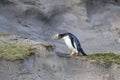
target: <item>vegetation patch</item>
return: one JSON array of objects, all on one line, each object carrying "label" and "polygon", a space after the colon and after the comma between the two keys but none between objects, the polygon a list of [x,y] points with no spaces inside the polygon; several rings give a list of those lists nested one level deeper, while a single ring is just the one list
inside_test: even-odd
[{"label": "vegetation patch", "polygon": [[22,44],[11,43],[11,42],[0,40],[0,58],[6,59],[7,60],[11,60],[22,59],[27,56],[30,55],[32,54],[30,53],[33,53],[29,46]]},{"label": "vegetation patch", "polygon": [[98,62],[105,63],[113,63],[120,64],[120,55],[119,54],[109,53],[97,53],[95,54],[89,55],[88,54],[87,59],[92,60],[94,60]]},{"label": "vegetation patch", "polygon": [[9,36],[11,34],[8,33],[0,32],[0,37],[3,36]]}]

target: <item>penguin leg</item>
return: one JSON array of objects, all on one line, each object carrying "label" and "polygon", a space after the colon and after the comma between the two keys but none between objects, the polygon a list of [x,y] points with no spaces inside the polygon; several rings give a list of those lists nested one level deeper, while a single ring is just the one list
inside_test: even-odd
[{"label": "penguin leg", "polygon": [[75,52],[73,52],[69,55],[72,57],[76,57],[77,55],[77,53]]}]

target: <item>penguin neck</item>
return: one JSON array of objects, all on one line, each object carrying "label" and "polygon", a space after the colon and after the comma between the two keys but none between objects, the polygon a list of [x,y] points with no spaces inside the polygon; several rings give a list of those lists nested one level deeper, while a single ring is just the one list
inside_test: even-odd
[{"label": "penguin neck", "polygon": [[61,39],[65,40],[69,39],[69,38],[68,34],[67,36],[65,36]]}]

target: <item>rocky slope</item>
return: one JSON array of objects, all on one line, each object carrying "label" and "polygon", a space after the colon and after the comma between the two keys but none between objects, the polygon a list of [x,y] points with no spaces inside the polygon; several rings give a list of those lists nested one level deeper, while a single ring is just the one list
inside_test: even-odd
[{"label": "rocky slope", "polygon": [[71,1],[65,0],[17,0],[2,0],[0,6],[0,32],[5,32],[19,35],[19,36],[37,41],[45,42],[49,42],[55,44],[58,48],[59,52],[61,49],[64,52],[68,51],[66,47],[63,42],[64,41],[56,41],[58,42],[52,40],[51,37],[57,33],[68,32],[70,32],[74,34],[78,37],[81,42],[82,47],[83,47],[88,54],[99,52],[114,52],[119,53],[119,41],[120,43],[119,38],[120,31],[119,22],[120,20],[119,15],[120,11],[119,2],[118,0],[106,0],[108,1],[102,0],[69,0]]},{"label": "rocky slope", "polygon": [[[1,1],[0,2],[0,32],[5,33],[18,35],[17,39],[16,40],[16,36],[7,36],[7,38],[0,36],[1,39],[6,39],[19,43],[36,44],[41,42],[45,44],[47,43],[52,44],[56,46],[56,49],[52,51],[47,50],[45,46],[43,45],[35,45],[36,48],[37,46],[36,54],[25,58],[22,60],[11,61],[7,61],[2,59],[0,61],[0,80],[119,80],[119,71],[120,73],[119,65],[113,64],[107,64],[91,63],[85,59],[77,58],[71,58],[57,57],[56,52],[64,53],[65,52],[69,53],[68,49],[67,49],[62,40],[58,41],[53,41],[51,38],[54,34],[59,33],[66,32],[70,32],[74,34],[78,37],[81,42],[82,47],[83,47],[87,54],[90,54],[100,52],[115,52],[119,54],[120,52],[120,48],[119,50],[120,44],[120,30],[119,23],[120,19],[119,15],[120,11],[120,4],[119,0],[63,0],[3,0]],[[28,40],[27,42],[25,41]]]},{"label": "rocky slope", "polygon": [[[0,37],[0,40],[5,40],[19,44],[22,44],[31,45],[33,50],[34,50],[34,54],[27,56],[22,59],[14,60],[12,60],[0,59],[0,80],[119,80],[120,76],[119,77],[120,71],[119,65],[112,63],[105,63],[97,62],[93,60],[88,60],[87,57],[78,57],[72,58],[68,57],[61,53],[57,53],[55,50],[55,48],[53,45],[37,42],[30,40],[26,39],[22,39],[14,35],[10,35],[6,37],[3,37],[5,36]],[[22,52],[21,54],[23,54]]]}]

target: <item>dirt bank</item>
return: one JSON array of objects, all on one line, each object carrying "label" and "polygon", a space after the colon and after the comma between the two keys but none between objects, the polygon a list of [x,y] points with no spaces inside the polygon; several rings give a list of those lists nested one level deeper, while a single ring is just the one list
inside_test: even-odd
[{"label": "dirt bank", "polygon": [[78,37],[80,41],[82,46],[88,54],[99,52],[114,52],[119,53],[119,41],[119,35],[120,31],[119,24],[120,19],[119,16],[120,11],[119,2],[115,2],[115,0],[108,1],[100,0],[89,0],[91,1],[73,0],[69,1],[65,0],[60,0],[62,1],[56,0],[48,0],[50,1],[42,0],[6,0],[3,2],[1,2],[0,7],[0,32],[6,32],[19,35],[19,36],[37,41],[44,42],[50,42],[54,44],[58,47],[58,51],[62,50],[64,52],[68,52],[68,51],[62,40],[56,42],[51,39],[52,36],[57,33],[68,32],[70,32],[74,34]]},{"label": "dirt bank", "polygon": [[[41,45],[37,45],[38,49],[36,50],[36,54],[25,58],[21,60],[12,61],[8,61],[1,59],[0,62],[0,80],[119,80],[120,78],[119,76],[120,72],[119,65],[113,64],[108,64],[92,63],[83,58],[71,58],[57,57],[56,52],[64,53],[64,52],[69,54],[70,52],[69,51],[62,40],[58,41],[55,41],[50,38],[57,33],[68,32],[70,32],[76,35],[79,39],[84,50],[87,54],[107,52],[114,52],[119,54],[120,52],[120,22],[120,6],[120,2],[117,0],[61,0],[3,0],[1,1],[0,2],[0,32],[16,35],[17,35],[17,39],[16,36],[9,36],[5,34],[3,35],[6,36],[11,41],[18,43],[31,44],[35,44],[40,42],[45,44],[47,43],[52,44],[56,46],[56,48],[54,51],[50,51],[46,50],[45,46]],[[0,39],[7,39],[2,36],[0,34]]]},{"label": "dirt bank", "polygon": [[[86,57],[81,57],[83,56],[78,57],[74,58],[76,57],[71,58],[69,57],[65,57],[65,55],[63,53],[57,52],[56,51],[54,46],[49,44],[45,43],[36,42],[31,40],[26,39],[22,39],[18,37],[11,35],[12,36],[3,37],[0,39],[5,40],[19,44],[22,44],[31,45],[32,49],[34,49],[34,54],[30,55],[26,55],[24,58],[15,60],[6,60],[6,58],[2,59],[0,59],[0,80],[119,80],[120,76],[119,78],[120,70],[119,65],[118,65],[114,63],[109,63],[108,61],[104,63],[95,61],[96,60],[90,60]],[[22,52],[21,54],[23,54]],[[62,56],[64,55],[64,57]]]}]

